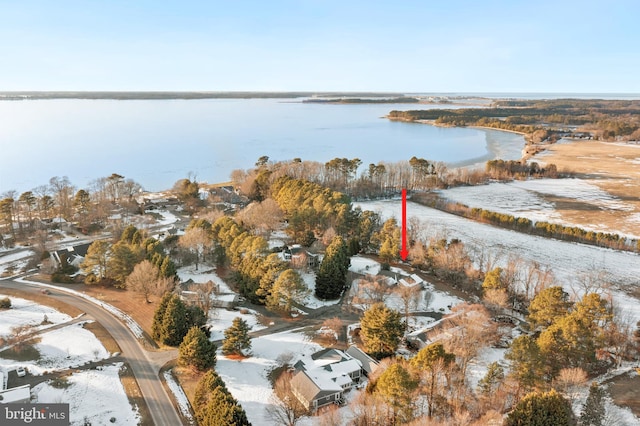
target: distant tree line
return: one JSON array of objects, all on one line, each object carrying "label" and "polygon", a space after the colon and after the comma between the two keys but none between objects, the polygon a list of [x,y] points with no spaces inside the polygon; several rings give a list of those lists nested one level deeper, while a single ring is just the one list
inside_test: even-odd
[{"label": "distant tree line", "polygon": [[563,134],[572,133],[563,128],[554,129],[553,125],[569,127],[579,125],[579,130],[591,133],[595,138],[605,140],[640,140],[640,101],[560,99],[558,100],[499,100],[494,102],[491,108],[443,109],[399,111],[395,110],[388,114],[388,118],[407,121],[430,120],[440,125],[461,126],[480,126],[520,132],[536,143],[534,132],[547,131],[547,138],[554,138],[553,133]]}]

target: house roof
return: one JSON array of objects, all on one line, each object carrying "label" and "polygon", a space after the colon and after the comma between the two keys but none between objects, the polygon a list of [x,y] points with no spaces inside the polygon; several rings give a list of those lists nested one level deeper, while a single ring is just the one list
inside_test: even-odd
[{"label": "house roof", "polygon": [[350,375],[363,369],[360,361],[340,350],[334,349],[324,349],[300,360],[294,364],[294,368],[298,371],[292,380],[292,387],[309,402],[327,395],[331,395],[337,392],[342,392],[344,386],[352,384],[353,381]]},{"label": "house roof", "polygon": [[292,388],[309,403],[317,399],[340,392],[343,392],[341,386],[335,382],[323,380],[316,377],[312,377],[307,371],[301,370],[293,376],[291,383]]},{"label": "house roof", "polygon": [[369,374],[377,369],[379,363],[357,347],[352,345],[347,349],[346,353],[352,357],[360,362],[364,371]]},{"label": "house roof", "polygon": [[30,393],[30,386],[29,384],[18,387],[4,390],[0,391],[0,403],[9,403],[29,401],[31,396]]},{"label": "house roof", "polygon": [[413,287],[422,285],[425,282],[422,278],[415,274],[412,274],[412,275],[408,277],[404,277],[398,281],[400,284],[406,287]]}]

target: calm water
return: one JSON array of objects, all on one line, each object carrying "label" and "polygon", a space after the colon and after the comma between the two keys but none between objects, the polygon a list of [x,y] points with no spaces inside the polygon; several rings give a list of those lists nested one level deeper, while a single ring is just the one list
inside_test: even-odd
[{"label": "calm water", "polygon": [[324,162],[336,157],[361,158],[365,168],[370,162],[407,160],[413,156],[463,165],[483,161],[494,156],[493,152],[505,159],[518,159],[524,142],[521,136],[503,132],[458,128],[441,128],[418,124],[395,122],[380,118],[393,109],[438,108],[430,105],[390,104],[348,105],[304,104],[299,102],[268,99],[213,99],[209,100],[153,100],[149,101],[77,100],[0,101],[0,193],[12,189],[22,192],[47,183],[52,176],[68,176],[76,186],[83,187],[96,178],[116,173],[135,180],[151,191],[170,188],[174,182],[193,171],[199,181],[216,182],[228,180],[231,170],[251,167],[260,156],[267,155],[273,160],[299,158]]}]

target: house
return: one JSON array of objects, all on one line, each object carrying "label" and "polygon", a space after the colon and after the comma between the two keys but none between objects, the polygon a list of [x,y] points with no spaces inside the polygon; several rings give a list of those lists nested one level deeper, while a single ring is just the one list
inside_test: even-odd
[{"label": "house", "polygon": [[[309,357],[305,356],[294,365],[296,372],[291,382],[292,392],[305,407],[312,411],[329,404],[339,404],[343,402],[343,394],[359,383],[363,375],[372,370],[369,361],[376,362],[369,358],[365,370],[361,361],[347,352],[335,349],[325,349],[315,353]],[[351,352],[364,359],[369,357],[354,346]]]},{"label": "house", "polygon": [[30,394],[30,384],[17,387],[0,391],[0,404],[5,403],[5,404],[16,403],[25,403],[30,402],[31,395]]},{"label": "house", "polygon": [[70,265],[74,266],[79,267],[87,253],[89,247],[92,243],[86,243],[77,245],[54,251],[51,254],[51,258],[56,268],[63,267]]},{"label": "house", "polygon": [[305,266],[312,269],[317,268],[320,264],[321,260],[319,255],[312,253],[307,250],[303,249],[300,245],[297,244],[290,247],[286,246],[283,249],[282,254],[282,258],[286,261],[288,261],[297,266],[301,267]]}]

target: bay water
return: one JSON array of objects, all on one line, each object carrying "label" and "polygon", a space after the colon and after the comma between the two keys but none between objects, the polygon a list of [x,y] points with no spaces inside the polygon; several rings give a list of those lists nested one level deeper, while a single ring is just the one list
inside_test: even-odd
[{"label": "bay water", "polygon": [[492,158],[519,159],[525,142],[521,135],[491,130],[464,128],[444,128],[421,124],[390,121],[382,117],[392,110],[440,108],[444,105],[418,104],[337,104],[303,103],[298,99],[118,100],[52,99],[44,100],[0,101],[0,194],[12,189],[20,193],[48,183],[52,176],[67,176],[76,187],[83,188],[95,179],[117,173],[140,183],[146,190],[157,191],[170,188],[177,180],[192,174],[201,182],[228,182],[231,170],[251,168],[259,157],[265,155],[275,161],[297,158],[325,162],[337,157],[361,158],[361,172],[371,163],[407,160],[415,156],[458,166],[480,163]]}]

